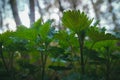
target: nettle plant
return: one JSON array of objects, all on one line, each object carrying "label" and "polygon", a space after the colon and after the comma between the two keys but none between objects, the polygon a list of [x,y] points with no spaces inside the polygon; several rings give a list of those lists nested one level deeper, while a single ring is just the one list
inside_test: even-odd
[{"label": "nettle plant", "polygon": [[65,26],[65,29],[63,30],[56,31],[54,27],[52,25],[53,20],[49,20],[46,22],[42,22],[41,18],[33,24],[30,28],[28,28],[24,26],[18,26],[16,31],[12,32],[13,31],[8,31],[4,33],[0,34],[0,79],[5,80],[114,80],[119,80],[120,78],[119,76],[120,72],[119,70],[120,66],[119,61],[120,63],[120,49],[119,45],[117,45],[120,39],[118,35],[113,35],[110,33],[106,33],[106,32],[105,28],[99,28],[97,25],[98,22],[92,25],[92,23],[93,19],[89,19],[89,17],[83,12],[78,11],[80,10],[68,10],[63,13],[62,22],[63,26]]},{"label": "nettle plant", "polygon": [[80,48],[80,52],[81,60],[80,58],[81,64],[81,68],[83,76],[85,74],[85,70],[84,57],[83,53],[84,43],[86,35],[86,32],[88,28],[89,28],[91,23],[92,23],[93,19],[89,19],[85,13],[83,12],[78,11],[80,10],[76,11],[70,11],[72,10],[65,12],[64,13],[62,19],[63,25],[74,31],[77,35],[78,36],[78,40]]},{"label": "nettle plant", "polygon": [[[101,63],[99,66],[103,67],[101,66],[104,64],[104,69],[106,70],[102,72],[104,73],[105,71],[105,76],[105,80],[110,80],[110,79],[112,80],[112,78],[110,78],[111,73],[109,72],[112,72],[111,64],[112,65],[115,63],[111,61],[114,61],[113,56],[116,57],[120,56],[119,54],[115,54],[115,52],[118,50],[115,50],[119,47],[116,44],[116,42],[120,39],[114,35],[113,35],[109,33],[105,33],[105,28],[99,29],[97,26],[97,21],[92,27],[91,24],[93,20],[94,19],[89,19],[85,13],[83,12],[78,11],[80,10],[70,10],[65,12],[64,11],[62,19],[63,25],[71,30],[77,35],[77,39],[78,39],[80,55],[79,54],[80,61],[81,73],[83,76],[82,80],[83,79],[87,80],[86,79],[84,76],[88,74],[84,72],[86,71],[87,73],[89,70],[90,65],[88,64],[92,63],[97,66],[98,66],[98,64]],[[94,77],[97,75],[98,77],[97,73],[99,73],[99,72],[94,71],[97,72],[93,74],[95,74]],[[101,47],[101,44],[105,44],[103,45]],[[105,62],[103,63],[102,62],[103,60]],[[87,68],[87,71],[84,69]],[[116,58],[116,59],[120,60],[117,58]],[[90,46],[87,45],[92,45]],[[100,46],[99,48],[97,47]],[[91,71],[90,74],[92,73]],[[95,70],[97,70],[96,68]],[[91,69],[92,71],[92,68]]]},{"label": "nettle plant", "polygon": [[[41,19],[40,19],[34,23],[32,27],[28,28],[24,26],[18,26],[17,30],[15,32],[11,32],[9,31],[4,33],[0,35],[0,45],[1,57],[1,61],[3,64],[5,68],[6,72],[6,77],[7,75],[10,76],[6,79],[15,80],[25,80],[31,78],[35,78],[37,80],[42,79],[40,80],[45,80],[45,74],[46,66],[47,59],[50,54],[49,54],[52,48],[53,47],[49,44],[51,43],[53,39],[53,35],[55,34],[54,29],[55,28],[51,27],[52,20],[48,20],[47,22],[43,23],[42,24]],[[2,77],[1,75],[1,79],[3,78],[4,80],[4,76]]]}]

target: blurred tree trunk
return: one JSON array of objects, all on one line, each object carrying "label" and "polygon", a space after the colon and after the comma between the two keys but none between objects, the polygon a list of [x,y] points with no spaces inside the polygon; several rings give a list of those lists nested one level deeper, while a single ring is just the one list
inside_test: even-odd
[{"label": "blurred tree trunk", "polygon": [[99,20],[100,20],[99,17],[99,13],[100,7],[97,5],[99,4],[97,0],[95,4],[93,1],[94,0],[91,0],[91,1],[95,15],[96,19]]},{"label": "blurred tree trunk", "polygon": [[0,28],[4,27],[3,26],[3,15],[1,14],[4,14],[5,2],[5,0],[1,0],[0,11]]},{"label": "blurred tree trunk", "polygon": [[71,0],[73,8],[74,9],[76,9],[77,5],[77,1],[79,0]]},{"label": "blurred tree trunk", "polygon": [[[80,1],[81,3],[81,0],[67,0],[71,5],[72,10],[73,9],[76,9],[78,4]],[[78,2],[78,1],[79,1],[79,2]]]},{"label": "blurred tree trunk", "polygon": [[29,13],[30,21],[30,25],[32,25],[35,21],[35,1],[33,0],[29,0],[29,4],[30,14]]},{"label": "blurred tree trunk", "polygon": [[17,26],[22,24],[18,13],[17,3],[16,0],[10,0],[10,3],[13,15],[15,22]]},{"label": "blurred tree trunk", "polygon": [[60,13],[61,12],[65,11],[64,10],[64,8],[62,6],[61,0],[58,0],[59,6]]},{"label": "blurred tree trunk", "polygon": [[112,0],[108,0],[108,4],[109,12],[111,13],[112,17],[112,21],[115,27],[114,30],[115,31],[117,32],[120,31],[119,24],[115,21],[117,21],[117,18],[115,12],[113,12]]},{"label": "blurred tree trunk", "polygon": [[42,19],[43,13],[41,7],[40,8],[39,2],[40,1],[36,0],[36,4],[38,8],[39,13],[41,16]]},{"label": "blurred tree trunk", "polygon": [[59,19],[59,25],[58,26],[59,30],[64,29],[64,27],[62,27],[61,22],[61,14],[63,13],[64,9],[62,5],[61,0],[58,0],[59,13],[58,13],[60,21]]},{"label": "blurred tree trunk", "polygon": [[0,9],[0,28],[4,27],[3,26],[3,22],[2,11],[1,6]]}]

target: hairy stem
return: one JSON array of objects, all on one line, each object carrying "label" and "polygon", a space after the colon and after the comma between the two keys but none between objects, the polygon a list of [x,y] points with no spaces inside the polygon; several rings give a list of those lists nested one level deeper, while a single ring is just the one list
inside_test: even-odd
[{"label": "hairy stem", "polygon": [[79,47],[80,51],[81,63],[81,67],[82,75],[86,74],[85,73],[85,70],[84,59],[83,51],[84,39],[80,39],[82,38],[81,35],[78,34],[78,38],[80,49]]}]

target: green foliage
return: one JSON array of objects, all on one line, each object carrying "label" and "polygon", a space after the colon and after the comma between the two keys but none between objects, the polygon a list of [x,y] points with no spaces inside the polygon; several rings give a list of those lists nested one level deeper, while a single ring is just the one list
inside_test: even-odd
[{"label": "green foliage", "polygon": [[38,19],[33,25],[34,26],[31,26],[36,28],[36,30],[40,30],[39,29],[42,24],[42,19]]},{"label": "green foliage", "polygon": [[39,33],[41,37],[41,38],[45,40],[48,35],[50,31],[51,23],[51,21],[49,21],[45,23],[41,26]]},{"label": "green foliage", "polygon": [[90,25],[92,23],[93,19],[89,19],[85,13],[83,12],[78,11],[80,10],[68,10],[70,11],[65,11],[63,14],[62,21],[64,26],[69,28],[77,33],[78,33],[82,30],[83,30],[87,29]]},{"label": "green foliage", "polygon": [[[100,22],[98,21],[92,26],[90,26],[92,22],[93,19],[89,19],[85,13],[78,10],[70,10],[63,13],[62,22],[65,27],[69,28],[69,30],[67,29],[56,31],[54,27],[52,27],[52,20],[47,20],[49,21],[44,22],[40,19],[33,24],[30,28],[26,28],[28,27],[22,25],[17,27],[17,30],[13,32],[14,31],[7,31],[1,34],[0,35],[0,79],[5,80],[55,80],[53,79],[62,80],[120,80],[119,73],[120,75],[120,47],[118,41],[119,43],[120,38],[118,33],[115,34],[107,33],[105,28],[98,28],[97,25]],[[83,69],[85,73],[83,75]],[[81,65],[82,61],[83,59],[83,65],[82,63]]]},{"label": "green foliage", "polygon": [[77,41],[78,41],[76,36],[75,38],[75,33],[71,31],[63,30],[59,31],[55,36],[55,38],[59,40],[59,45],[63,47],[64,48],[71,46],[70,45],[74,47],[78,47],[79,46]]},{"label": "green foliage", "polygon": [[0,35],[0,42],[4,42],[8,40],[9,40],[10,36],[14,33],[11,31],[7,31],[1,34]]},{"label": "green foliage", "polygon": [[88,34],[89,37],[95,42],[97,42],[107,40],[117,40],[119,39],[115,36],[109,33],[105,33],[104,29],[102,32],[102,29],[98,29],[97,27],[90,27],[87,34]]}]

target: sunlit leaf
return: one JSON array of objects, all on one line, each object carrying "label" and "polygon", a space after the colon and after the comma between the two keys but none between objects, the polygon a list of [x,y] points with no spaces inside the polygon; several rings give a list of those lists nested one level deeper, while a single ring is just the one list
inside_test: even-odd
[{"label": "sunlit leaf", "polygon": [[76,32],[77,33],[81,32],[80,31],[85,29],[89,27],[93,20],[94,19],[89,19],[85,13],[83,12],[78,11],[80,10],[70,10],[66,11],[63,13],[62,22],[65,27],[67,27],[72,30]]}]

